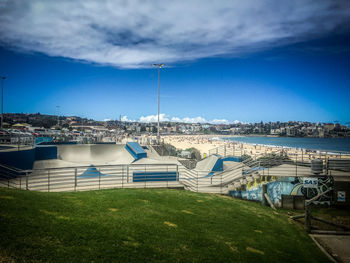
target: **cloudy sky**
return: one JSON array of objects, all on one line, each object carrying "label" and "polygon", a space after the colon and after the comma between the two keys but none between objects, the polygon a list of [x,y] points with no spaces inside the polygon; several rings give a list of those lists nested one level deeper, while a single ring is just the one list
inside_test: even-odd
[{"label": "cloudy sky", "polygon": [[211,1],[128,1],[102,0],[98,1],[80,0],[71,1],[31,0],[0,0],[0,74],[7,76],[6,84],[8,88],[5,111],[55,113],[56,105],[60,105],[61,114],[75,114],[98,119],[117,118],[121,115],[131,120],[151,121],[157,112],[155,105],[157,72],[150,66],[154,63],[166,63],[161,75],[162,120],[170,120],[223,122],[272,120],[350,121],[350,114],[347,105],[349,98],[349,80],[350,0],[306,0],[284,1],[279,0]]}]

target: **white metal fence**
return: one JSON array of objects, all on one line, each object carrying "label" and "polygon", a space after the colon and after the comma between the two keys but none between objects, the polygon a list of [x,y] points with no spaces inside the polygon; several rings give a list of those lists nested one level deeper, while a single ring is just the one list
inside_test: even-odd
[{"label": "white metal fence", "polygon": [[[174,164],[134,164],[85,166],[28,170],[19,170],[0,165],[0,186],[14,188],[42,191],[76,191],[115,188],[145,188],[168,187],[183,187],[188,190],[200,192],[220,193],[224,194],[233,189],[258,182],[273,180],[278,177],[304,177],[315,176],[315,172],[311,168],[311,159],[299,154],[290,154],[283,152],[262,154],[253,156],[246,153],[223,147],[219,147],[211,151],[226,157],[231,156],[240,158],[241,162],[224,162],[224,171],[218,172],[199,171],[195,169],[188,169],[182,165]],[[323,162],[320,174],[350,178],[350,159],[345,155],[336,155],[320,155]]]}]

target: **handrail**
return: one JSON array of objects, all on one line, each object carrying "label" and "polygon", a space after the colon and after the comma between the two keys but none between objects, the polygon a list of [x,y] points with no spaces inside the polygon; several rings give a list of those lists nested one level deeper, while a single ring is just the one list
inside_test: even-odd
[{"label": "handrail", "polygon": [[[348,151],[335,150],[315,149],[311,149],[295,147],[281,146],[273,145],[257,144],[240,142],[236,142],[237,145],[243,144],[247,144],[252,146],[257,145],[271,148],[275,148],[276,150],[280,151],[288,149],[293,150],[301,150],[302,152],[307,154],[310,153],[325,155],[329,156],[340,155],[350,156],[350,152]],[[209,149],[209,156],[212,152],[212,154],[217,153],[221,150],[222,151],[228,150],[230,152],[232,151],[227,149],[236,149],[233,151],[240,152],[241,150],[242,149],[237,149],[230,147],[225,146],[227,145],[220,145],[220,146]],[[235,142],[233,141],[229,140],[231,141],[229,142]]]},{"label": "handrail", "polygon": [[[178,164],[171,163],[159,164],[138,164],[132,163],[130,164],[126,164],[104,165],[106,164],[100,165],[92,165],[95,167],[102,168],[124,166],[165,166],[177,166]],[[25,170],[21,170],[19,171],[27,172],[36,171],[40,171],[44,170],[45,171],[49,169],[50,170],[62,170],[66,169],[85,168],[91,168],[91,165],[86,165],[82,166],[73,166],[61,167],[43,168],[31,169]]]},{"label": "handrail", "polygon": [[26,170],[19,169],[15,167],[10,166],[2,164],[0,164],[0,168],[1,166],[2,168],[16,172],[22,172]]}]

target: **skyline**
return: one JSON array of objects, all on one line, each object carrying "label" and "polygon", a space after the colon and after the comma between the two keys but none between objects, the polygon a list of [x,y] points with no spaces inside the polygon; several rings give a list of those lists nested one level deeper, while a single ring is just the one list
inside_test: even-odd
[{"label": "skyline", "polygon": [[[141,116],[139,119],[135,120],[130,119],[125,116],[119,116],[119,119],[111,119],[97,120],[90,118],[78,116],[67,115],[58,115],[46,114],[38,112],[36,113],[5,113],[5,120],[10,121],[10,123],[19,124],[24,124],[24,126],[30,125],[30,123],[34,119],[31,117],[37,116],[37,118],[44,117],[53,117],[55,120],[55,126],[58,122],[57,116],[60,116],[59,123],[65,120],[72,121],[82,121],[83,123],[86,121],[98,123],[105,122],[115,123],[118,122],[133,124],[135,123],[148,125],[149,124],[157,124],[157,115]],[[334,125],[334,127],[337,125],[346,126],[350,129],[350,123],[348,122],[343,123],[336,120],[332,122],[327,123],[323,122],[293,121],[284,121],[266,122],[262,121],[256,122],[242,122],[237,120],[230,122],[226,122],[220,119],[208,120],[199,117],[195,118],[185,118],[181,119],[176,117],[172,117],[162,114],[161,115],[162,122],[161,120],[160,122],[163,126],[170,123],[174,124],[205,125],[233,126],[242,125],[257,125],[262,124],[266,125],[273,124],[297,124],[320,125],[318,126],[327,125]],[[23,118],[29,117],[30,119],[28,124]],[[21,122],[18,118],[22,118]]]},{"label": "skyline", "polygon": [[[157,8],[162,7],[164,12],[160,17],[166,21],[154,20],[146,11],[155,7],[143,4],[137,9],[134,2],[118,11],[108,13],[105,18],[97,16],[107,7],[98,7],[95,15],[90,13],[93,6],[76,1],[72,9],[68,1],[60,5],[51,2],[34,1],[25,4],[28,8],[5,1],[0,4],[0,75],[8,76],[5,82],[4,112],[15,112],[57,114],[56,106],[60,105],[60,114],[92,118],[97,120],[119,119],[119,115],[126,116],[130,121],[151,118],[157,115],[157,70],[150,67],[154,63],[164,62],[167,66],[161,69],[160,82],[160,112],[167,118],[229,122],[294,121],[329,122],[339,121],[345,123],[350,121],[350,113],[348,106],[350,99],[350,18],[350,5],[345,1],[339,1],[335,4],[325,0],[316,4],[311,1],[298,1],[274,5],[276,1],[262,1],[261,6],[249,1],[245,4],[224,2],[222,5],[203,3],[200,10],[194,9],[192,1],[182,16],[186,22],[193,22],[187,28],[181,19],[169,20],[179,13],[181,4],[175,4],[169,7],[157,2]],[[139,18],[124,16],[124,11],[138,15],[143,14],[148,24],[140,28],[135,26],[143,21]],[[77,36],[85,46],[78,50],[74,42],[78,39],[70,36],[78,29],[84,29]],[[90,42],[91,32],[97,33],[97,46]],[[123,49],[124,59],[115,55],[117,46]],[[62,15],[67,9],[70,20],[64,25]],[[147,51],[146,56],[135,56],[141,49]],[[207,16],[209,22],[204,26],[200,25]],[[262,12],[250,11],[253,5]],[[163,28],[170,20],[169,31]],[[58,45],[54,54],[50,48],[50,42],[53,48]],[[269,19],[270,12],[274,12],[273,18]],[[105,1],[114,5],[117,1]],[[79,4],[85,8],[78,9]],[[162,23],[155,27],[157,21]],[[90,26],[84,27],[88,21]],[[238,38],[241,45],[236,44]]]}]

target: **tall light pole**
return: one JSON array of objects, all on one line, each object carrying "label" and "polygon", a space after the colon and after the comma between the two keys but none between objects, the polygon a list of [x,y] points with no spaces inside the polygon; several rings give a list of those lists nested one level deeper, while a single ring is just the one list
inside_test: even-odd
[{"label": "tall light pole", "polygon": [[2,81],[1,86],[1,130],[3,127],[3,118],[4,120],[3,111],[3,96],[4,82],[6,78],[7,77],[3,76],[1,78],[1,83]]},{"label": "tall light pole", "polygon": [[157,134],[157,139],[159,145],[160,142],[160,69],[165,65],[163,64],[153,64],[153,66],[158,68],[158,117]]},{"label": "tall light pole", "polygon": [[57,110],[57,126],[58,128],[60,124],[59,123],[59,112],[60,106],[56,106]]}]

